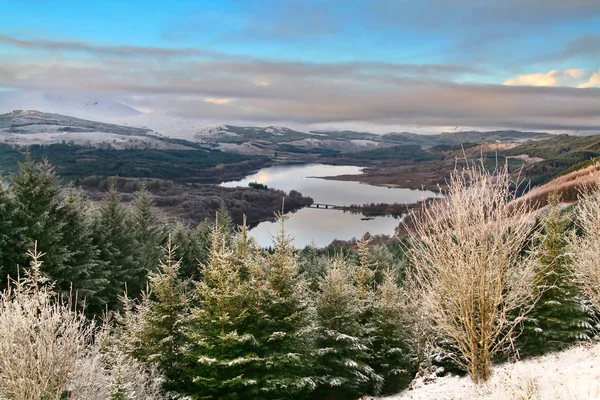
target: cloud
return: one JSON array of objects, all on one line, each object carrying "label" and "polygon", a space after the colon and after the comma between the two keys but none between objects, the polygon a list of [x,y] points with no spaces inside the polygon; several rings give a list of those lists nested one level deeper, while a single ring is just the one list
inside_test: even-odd
[{"label": "cloud", "polygon": [[[0,65],[0,86],[18,89],[67,90],[100,92],[112,97],[131,98],[148,109],[181,116],[208,119],[225,123],[241,120],[267,124],[328,124],[342,127],[369,124],[384,130],[388,127],[407,125],[419,127],[467,126],[546,130],[600,130],[600,89],[594,88],[583,90],[572,87],[560,87],[561,82],[578,78],[581,84],[592,78],[574,69],[541,73],[535,78],[514,77],[515,83],[547,81],[546,87],[458,83],[456,77],[467,75],[479,68],[452,64],[404,64],[381,62],[350,62],[328,63],[286,62],[244,57],[231,57],[219,54],[212,58],[179,56],[180,49],[154,49],[133,47],[132,51],[142,54],[139,58],[121,54],[121,47],[109,47],[77,42],[26,41],[15,44],[22,47],[33,46],[34,52],[51,47],[61,55],[50,54],[48,59],[37,57],[20,57],[4,60]],[[84,48],[86,53],[111,56],[93,57],[80,57]],[[155,63],[151,54],[159,54]]]},{"label": "cloud", "polygon": [[221,98],[207,97],[209,98],[204,98],[203,102],[221,105],[229,104],[232,100],[232,99]]},{"label": "cloud", "polygon": [[[600,57],[600,35],[586,35],[569,42],[563,49],[558,51],[547,57],[541,57],[541,60],[550,61],[548,62],[562,61],[576,58],[581,59],[587,59],[597,61]],[[598,2],[599,6],[600,2]]]},{"label": "cloud", "polygon": [[504,82],[504,85],[515,86],[558,86],[558,82],[557,77],[558,71],[553,70],[547,73],[538,73],[522,75],[518,76],[519,77],[509,79]]},{"label": "cloud", "polygon": [[[545,86],[549,87],[564,86],[579,87],[581,88],[594,86],[595,79],[594,76],[582,69],[568,69],[563,71],[553,70],[546,73],[537,73],[521,75],[507,80],[502,84],[512,86]],[[590,81],[592,86],[587,86]]]},{"label": "cloud", "polygon": [[336,124],[343,127],[358,123],[367,123],[379,127],[403,125],[420,126],[470,126],[546,130],[600,130],[600,89],[581,89],[566,87],[540,87],[472,84],[381,74],[362,74],[353,69],[340,68],[340,72],[334,77],[328,69],[296,66],[294,74],[276,76],[268,86],[257,86],[253,79],[262,68],[261,76],[271,76],[277,67],[269,63],[256,65],[247,72],[243,64],[235,68],[233,64],[221,71],[210,64],[190,62],[172,69],[168,66],[122,61],[116,64],[113,60],[110,64],[78,65],[61,64],[45,65],[23,64],[0,64],[0,85],[18,88],[71,89],[97,91],[120,96],[135,96],[149,108],[176,115],[228,122],[242,120],[268,124]]},{"label": "cloud", "polygon": [[183,48],[179,49],[173,48],[148,47],[134,46],[110,46],[93,44],[77,41],[58,41],[38,39],[34,40],[26,40],[0,34],[0,44],[9,45],[23,49],[56,52],[72,52],[85,53],[99,56],[103,56],[123,58],[150,57],[154,58],[191,57],[222,58],[225,54],[217,52],[200,50],[191,48]]},{"label": "cloud", "polygon": [[600,68],[598,71],[592,74],[589,78],[587,82],[583,83],[578,86],[580,88],[587,88],[600,87]]},{"label": "cloud", "polygon": [[569,69],[564,71],[564,75],[577,80],[582,79],[586,73],[585,70],[581,69]]}]

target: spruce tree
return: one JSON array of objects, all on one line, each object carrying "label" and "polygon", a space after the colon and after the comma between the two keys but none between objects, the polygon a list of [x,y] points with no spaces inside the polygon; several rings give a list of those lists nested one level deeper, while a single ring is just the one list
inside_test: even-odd
[{"label": "spruce tree", "polygon": [[142,290],[148,271],[155,271],[161,256],[161,247],[164,243],[166,235],[160,220],[151,195],[146,189],[144,184],[138,192],[133,205],[133,209],[131,214],[132,232],[135,241],[136,263],[138,264],[139,276],[135,278],[137,279]]},{"label": "spruce tree", "polygon": [[326,256],[319,253],[315,245],[312,244],[305,247],[300,254],[299,263],[300,272],[309,285],[309,289],[314,292],[318,291],[318,287],[328,268],[328,260]]},{"label": "spruce tree", "polygon": [[538,262],[537,273],[538,290],[541,296],[532,311],[525,317],[523,334],[518,338],[519,350],[522,356],[537,355],[547,352],[560,350],[577,341],[587,340],[591,337],[592,321],[589,311],[584,304],[574,280],[570,267],[571,260],[567,252],[567,233],[570,225],[570,221],[567,215],[561,214],[560,207],[560,196],[555,193],[548,198],[551,205],[549,213],[542,218],[542,234],[539,245],[540,255]]},{"label": "spruce tree", "polygon": [[99,250],[93,242],[93,231],[91,217],[87,211],[87,206],[82,194],[69,186],[66,197],[61,201],[61,212],[64,225],[61,241],[71,249],[64,262],[61,274],[63,279],[56,283],[56,290],[67,293],[71,290],[78,300],[85,303],[85,312],[91,315],[103,313],[107,301],[101,294],[109,283],[105,265],[99,258]]},{"label": "spruce tree", "polygon": [[171,233],[172,243],[176,245],[177,249],[175,255],[178,260],[181,260],[180,276],[185,279],[190,279],[196,281],[200,281],[202,277],[201,270],[198,265],[205,265],[208,263],[211,246],[211,241],[213,225],[207,221],[203,221],[195,228],[190,228],[180,222],[176,223],[171,229]]},{"label": "spruce tree", "polygon": [[403,313],[402,293],[397,284],[395,271],[388,269],[383,272],[382,283],[378,286],[373,303],[371,318],[369,322],[370,328],[371,349],[370,364],[376,372],[384,378],[384,383],[380,393],[387,395],[397,393],[409,383],[414,375],[415,369],[410,343],[409,328]]},{"label": "spruce tree", "polygon": [[180,261],[175,259],[176,247],[172,246],[169,238],[165,248],[165,259],[160,261],[158,271],[149,273],[149,292],[145,293],[141,303],[137,308],[139,325],[136,330],[135,347],[134,353],[136,357],[156,367],[165,378],[164,386],[167,391],[182,392],[190,385],[187,373],[190,370],[186,367],[183,353],[186,343],[184,331],[189,317],[190,298],[189,281],[181,280],[179,276]]},{"label": "spruce tree", "polygon": [[46,160],[40,163],[34,163],[27,152],[25,161],[19,164],[18,173],[12,176],[13,191],[16,204],[13,223],[20,233],[20,238],[13,242],[14,261],[22,267],[27,265],[26,253],[37,241],[37,248],[46,253],[42,274],[51,281],[55,282],[59,291],[66,291],[74,279],[66,263],[71,256],[73,251],[63,238],[66,227],[59,197],[60,191],[57,178],[52,167]]},{"label": "spruce tree", "polygon": [[129,214],[121,202],[121,197],[117,194],[116,187],[113,182],[110,186],[108,195],[99,210],[94,222],[94,243],[98,246],[100,260],[105,263],[107,272],[108,285],[101,295],[105,297],[109,309],[116,308],[120,303],[118,299],[126,289],[130,297],[136,297],[142,288],[141,282],[139,282],[140,270],[134,258],[135,250],[135,243],[130,229]]},{"label": "spruce tree", "polygon": [[338,259],[333,261],[327,273],[320,284],[320,291],[317,295],[316,302],[316,349],[317,359],[316,364],[317,374],[320,378],[320,386],[317,390],[314,398],[343,399],[356,399],[367,393],[383,383],[383,378],[372,369],[367,363],[369,359],[369,342],[365,334],[365,326],[361,324],[363,302],[357,294],[357,288],[353,284],[352,279],[343,260]]},{"label": "spruce tree", "polygon": [[248,284],[241,281],[238,269],[232,260],[233,252],[227,245],[227,239],[222,236],[220,227],[216,223],[213,229],[209,262],[202,267],[203,280],[197,283],[196,295],[198,306],[192,309],[190,327],[188,331],[189,346],[186,355],[194,366],[191,375],[193,383],[187,394],[196,399],[225,399],[260,398],[256,380],[247,376],[248,372],[259,362],[256,355],[257,341],[252,335],[244,331],[244,327],[249,325],[248,320],[250,314],[246,305],[250,303],[248,296]]},{"label": "spruce tree", "polygon": [[219,228],[220,234],[222,238],[226,241],[227,246],[231,246],[234,234],[234,230],[235,226],[233,220],[228,211],[224,203],[222,203],[216,214],[215,218],[215,222]]},{"label": "spruce tree", "polygon": [[16,278],[16,269],[19,255],[15,253],[15,249],[20,249],[24,246],[18,243],[21,238],[21,234],[20,229],[16,226],[14,221],[17,204],[10,187],[4,178],[0,175],[0,290],[4,289],[7,282],[6,276],[10,275]]},{"label": "spruce tree", "polygon": [[[305,281],[299,276],[297,260],[292,243],[292,238],[285,233],[285,217],[281,212],[278,216],[281,228],[273,241],[273,253],[259,259],[257,264],[250,268],[250,276],[259,276],[251,287],[257,290],[263,289],[262,296],[257,297],[257,315],[253,318],[256,324],[251,331],[259,344],[257,351],[259,359],[258,365],[251,372],[260,389],[260,397],[266,399],[295,399],[306,398],[316,387],[310,337],[310,303]],[[264,276],[264,283],[261,287],[260,275]],[[258,269],[253,273],[253,269]]]}]

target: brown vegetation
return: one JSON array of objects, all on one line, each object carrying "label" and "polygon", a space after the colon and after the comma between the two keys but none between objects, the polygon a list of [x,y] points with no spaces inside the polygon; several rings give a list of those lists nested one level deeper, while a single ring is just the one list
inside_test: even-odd
[{"label": "brown vegetation", "polygon": [[563,202],[574,202],[580,199],[581,194],[597,187],[600,177],[600,164],[596,163],[587,167],[559,177],[544,185],[534,188],[529,192],[518,200],[521,202],[529,202],[532,208],[537,209],[548,205],[548,199],[550,194],[555,193],[559,194]]},{"label": "brown vegetation", "polygon": [[442,335],[453,342],[458,356],[456,361],[468,371],[475,383],[486,382],[490,378],[491,358],[511,343],[513,332],[529,309],[526,305],[535,303],[534,278],[535,254],[523,252],[534,227],[527,203],[511,204],[515,196],[511,190],[511,181],[507,169],[494,176],[482,168],[472,166],[461,171],[455,171],[450,178],[447,199],[431,203],[417,215],[415,227],[408,231],[411,245],[408,253],[415,285],[419,288],[418,305],[429,319],[439,328]]}]

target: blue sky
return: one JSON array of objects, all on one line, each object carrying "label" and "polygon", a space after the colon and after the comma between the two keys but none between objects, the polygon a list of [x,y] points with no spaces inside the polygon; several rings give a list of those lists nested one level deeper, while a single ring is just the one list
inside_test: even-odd
[{"label": "blue sky", "polygon": [[185,117],[305,124],[369,125],[382,127],[417,126],[473,126],[595,130],[600,124],[597,114],[600,86],[600,0],[442,0],[248,1],[76,1],[72,0],[18,1],[0,0],[0,88],[19,90],[74,90],[100,92],[146,110],[161,109]]}]

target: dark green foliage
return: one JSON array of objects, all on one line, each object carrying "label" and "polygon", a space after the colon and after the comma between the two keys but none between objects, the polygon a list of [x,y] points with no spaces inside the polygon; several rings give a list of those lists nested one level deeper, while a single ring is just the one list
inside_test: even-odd
[{"label": "dark green foliage", "polygon": [[344,270],[346,266],[343,260],[335,260],[327,272],[320,285],[320,291],[317,295],[316,302],[316,330],[315,334],[317,359],[316,364],[316,372],[320,379],[320,386],[315,393],[314,398],[339,399],[356,399],[373,390],[377,390],[383,383],[383,378],[374,371],[372,367],[368,365],[370,340],[366,337],[366,327],[360,323],[363,305],[348,273]]},{"label": "dark green foliage", "polygon": [[140,275],[137,279],[141,282],[143,282],[148,271],[155,271],[158,261],[161,256],[161,247],[164,243],[166,236],[165,228],[159,219],[152,197],[143,185],[135,199],[131,216],[132,228],[131,233],[135,241],[135,250],[137,254],[136,261],[139,265]]},{"label": "dark green foliage", "polygon": [[315,246],[311,245],[312,246],[306,246],[299,255],[299,271],[307,282],[311,291],[316,292],[318,289],[319,285],[325,274],[329,266],[329,263],[327,257],[319,252]]},{"label": "dark green foliage", "polygon": [[109,283],[102,294],[106,300],[109,308],[113,310],[119,303],[117,298],[126,291],[130,297],[137,297],[145,283],[140,279],[142,271],[135,259],[135,241],[131,233],[130,216],[121,202],[121,198],[117,193],[115,187],[111,186],[109,193],[95,218],[94,225],[94,243],[98,246],[100,260],[106,263]]},{"label": "dark green foliage", "polygon": [[[33,145],[29,148],[33,159],[47,159],[57,167],[57,173],[62,177],[68,180],[96,175],[106,177],[115,176],[143,178],[155,178],[194,181],[203,181],[202,171],[213,168],[220,164],[225,164],[223,171],[211,171],[212,178],[207,181],[214,181],[219,174],[234,173],[237,168],[234,164],[245,163],[244,170],[265,166],[270,161],[266,158],[259,156],[250,156],[218,151],[192,150],[117,149],[103,149],[64,144],[52,144],[47,146]],[[8,171],[13,171],[17,161],[22,159],[19,150],[4,144],[0,144],[0,167]]]},{"label": "dark green foliage", "polygon": [[249,182],[248,186],[255,189],[264,190],[268,190],[268,186],[267,185],[256,182]]},{"label": "dark green foliage", "polygon": [[250,267],[250,287],[256,299],[255,308],[258,317],[252,330],[254,337],[259,344],[257,351],[260,362],[251,375],[259,382],[261,398],[268,399],[298,399],[305,398],[317,387],[311,351],[310,332],[310,308],[308,292],[304,281],[298,278],[298,266],[291,240],[286,233],[284,227],[285,217],[279,215],[281,230],[274,239],[274,253],[256,259],[256,263]]},{"label": "dark green foliage", "polygon": [[203,280],[197,283],[196,294],[198,307],[192,309],[191,322],[188,332],[188,339],[190,344],[186,355],[190,363],[194,366],[190,373],[193,384],[186,394],[196,399],[223,399],[258,398],[259,388],[256,381],[245,374],[246,370],[250,372],[259,361],[256,352],[258,344],[253,335],[242,330],[252,315],[246,305],[251,303],[249,295],[240,279],[237,268],[232,261],[232,253],[226,246],[226,241],[220,234],[219,228],[217,224],[213,230],[211,250],[209,261],[202,269]]},{"label": "dark green foliage", "polygon": [[170,239],[165,248],[165,260],[161,261],[157,272],[149,274],[149,292],[145,294],[141,303],[137,308],[139,326],[135,327],[136,333],[134,340],[135,346],[134,355],[138,358],[151,365],[156,366],[165,379],[164,388],[171,392],[182,392],[190,385],[188,370],[183,352],[183,348],[186,342],[184,330],[189,317],[190,300],[189,281],[182,280],[179,276],[180,261],[175,261],[175,253],[176,247],[171,246]]},{"label": "dark green foliage", "polygon": [[[62,240],[71,250],[63,265],[69,270],[64,271],[64,279],[57,282],[57,287],[61,292],[68,293],[71,288],[78,299],[85,303],[85,311],[91,315],[99,315],[103,312],[106,301],[100,295],[108,284],[108,273],[105,263],[100,260],[98,247],[94,244],[92,223],[88,213],[87,204],[82,194],[70,187],[65,198],[62,202],[61,210],[64,223]],[[59,282],[64,287],[58,287]]]},{"label": "dark green foliage", "polygon": [[15,215],[17,207],[17,203],[9,186],[5,179],[0,176],[0,280],[0,289],[4,289],[7,282],[5,278],[7,274],[15,275],[16,271],[17,259],[18,254],[15,250],[23,247],[17,243],[21,238],[20,229],[15,223]]},{"label": "dark green foliage", "polygon": [[371,355],[370,364],[376,372],[384,378],[384,382],[381,393],[387,395],[397,393],[409,384],[416,371],[410,344],[411,340],[409,335],[410,327],[403,312],[402,295],[396,280],[397,272],[387,269],[382,274],[382,281],[373,297],[370,322]]},{"label": "dark green foliage", "polygon": [[202,276],[199,265],[203,265],[207,264],[209,258],[211,243],[212,228],[210,222],[204,221],[195,228],[191,228],[181,223],[177,223],[172,227],[171,232],[172,241],[177,247],[175,254],[176,258],[181,261],[181,264],[179,273],[182,278],[200,281]]},{"label": "dark green foliage", "polygon": [[568,216],[560,213],[560,199],[557,194],[550,195],[551,210],[542,220],[542,235],[539,245],[540,253],[538,270],[538,289],[542,294],[532,311],[526,316],[523,333],[518,339],[520,353],[524,356],[537,355],[547,352],[560,350],[575,342],[590,339],[593,322],[575,284],[573,275],[570,269],[571,260],[567,252],[567,240],[566,236],[570,223]]},{"label": "dark green foliage", "polygon": [[48,162],[36,163],[27,154],[25,162],[19,164],[19,172],[12,176],[13,191],[16,205],[13,221],[14,226],[19,227],[19,231],[11,243],[13,254],[6,262],[23,267],[27,265],[26,252],[34,247],[34,243],[37,242],[37,249],[45,254],[42,274],[51,281],[55,281],[58,293],[68,293],[71,283],[78,273],[77,266],[69,264],[75,250],[70,248],[64,237],[67,227],[59,196],[60,190],[56,175]]}]

